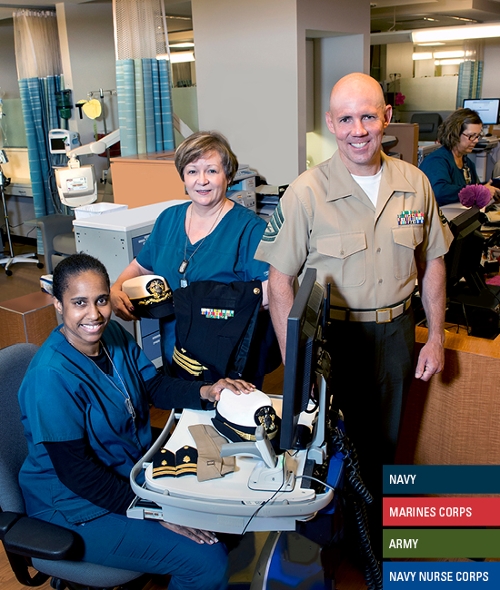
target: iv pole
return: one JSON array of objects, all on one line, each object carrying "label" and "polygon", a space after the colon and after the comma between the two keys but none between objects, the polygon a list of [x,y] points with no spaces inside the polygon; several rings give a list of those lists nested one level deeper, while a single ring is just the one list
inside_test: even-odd
[{"label": "iv pole", "polygon": [[9,219],[4,188],[10,183],[10,179],[6,178],[2,170],[1,164],[4,164],[8,162],[7,157],[4,150],[0,150],[0,192],[2,201],[4,217],[6,229],[6,233],[9,250],[9,255],[0,258],[0,264],[5,265],[5,272],[7,276],[11,276],[13,274],[9,267],[16,263],[36,263],[38,268],[43,268],[43,264],[38,259],[35,253],[29,253],[17,255],[14,254],[10,230]]}]

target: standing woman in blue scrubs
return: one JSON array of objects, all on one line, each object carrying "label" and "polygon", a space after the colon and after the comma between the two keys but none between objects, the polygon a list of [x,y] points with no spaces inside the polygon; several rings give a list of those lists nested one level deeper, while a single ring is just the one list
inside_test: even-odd
[{"label": "standing woman in blue scrubs", "polygon": [[175,379],[158,373],[128,332],[110,318],[109,278],[105,268],[97,259],[85,254],[76,254],[65,259],[55,268],[53,278],[54,306],[62,317],[62,324],[53,331],[32,360],[20,389],[19,399],[28,447],[28,455],[21,469],[20,480],[28,515],[74,530],[84,541],[84,561],[145,573],[171,575],[170,590],[219,590],[226,588],[227,550],[212,532],[162,522],[128,519],[125,511],[135,496],[128,481],[133,466],[152,445],[148,404],[164,409],[183,407],[202,409],[206,401],[216,401],[225,386],[238,393],[249,393],[253,388],[245,381],[228,379],[209,385]]},{"label": "standing woman in blue scrubs", "polygon": [[[175,155],[175,166],[184,184],[189,199],[186,203],[167,208],[160,214],[148,239],[136,258],[124,270],[113,285],[111,291],[113,310],[118,317],[127,321],[136,319],[133,314],[134,306],[122,289],[123,281],[140,275],[155,274],[163,276],[173,291],[199,281],[214,281],[227,284],[240,281],[247,282],[258,280],[262,282],[262,307],[268,309],[267,296],[268,264],[254,259],[254,255],[266,227],[266,222],[252,211],[228,199],[226,193],[238,169],[238,161],[226,138],[219,133],[202,131],[189,136],[177,149]],[[161,345],[164,365],[171,366],[175,341],[175,321],[169,318],[160,320]],[[260,387],[260,382],[252,375],[251,380]]]}]

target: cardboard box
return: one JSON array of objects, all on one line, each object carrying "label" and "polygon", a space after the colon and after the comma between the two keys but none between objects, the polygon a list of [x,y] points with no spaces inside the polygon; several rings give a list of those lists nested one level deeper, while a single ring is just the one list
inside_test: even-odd
[{"label": "cardboard box", "polygon": [[39,345],[43,343],[50,333],[58,324],[52,296],[41,291],[6,301],[0,302],[0,349],[16,343],[23,343],[27,342]]}]

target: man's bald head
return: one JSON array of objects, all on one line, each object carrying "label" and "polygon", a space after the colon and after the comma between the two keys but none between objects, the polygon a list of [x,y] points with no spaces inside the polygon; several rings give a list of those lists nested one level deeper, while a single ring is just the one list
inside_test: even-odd
[{"label": "man's bald head", "polygon": [[333,87],[330,98],[330,111],[332,112],[336,107],[341,105],[351,98],[353,94],[363,95],[369,97],[373,105],[383,109],[385,108],[385,101],[382,89],[379,83],[372,77],[360,72],[356,72],[347,75],[340,79]]},{"label": "man's bald head", "polygon": [[382,90],[378,82],[368,75],[361,73],[352,73],[340,79],[332,89],[330,100],[330,109],[326,114],[326,122],[329,129],[336,137],[341,159],[351,174],[367,176],[376,174],[381,167],[381,145],[384,131],[391,119],[392,109],[391,105],[386,106]]}]

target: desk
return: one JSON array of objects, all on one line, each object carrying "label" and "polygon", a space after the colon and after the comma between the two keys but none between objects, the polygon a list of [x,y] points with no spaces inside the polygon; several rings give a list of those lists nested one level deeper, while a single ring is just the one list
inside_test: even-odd
[{"label": "desk", "polygon": [[[500,336],[493,340],[478,338],[455,332],[456,328],[449,327],[445,339],[445,367],[443,373],[434,376],[427,384],[415,379],[412,384],[403,418],[397,456],[397,464],[500,464]],[[427,328],[416,327],[417,355],[427,338]]]},{"label": "desk", "polygon": [[35,215],[31,182],[28,180],[23,180],[19,181],[12,181],[9,185],[5,187],[5,193],[7,206],[11,228],[11,234],[24,237],[36,237],[36,232],[33,234],[33,228],[25,221],[33,218]]}]

